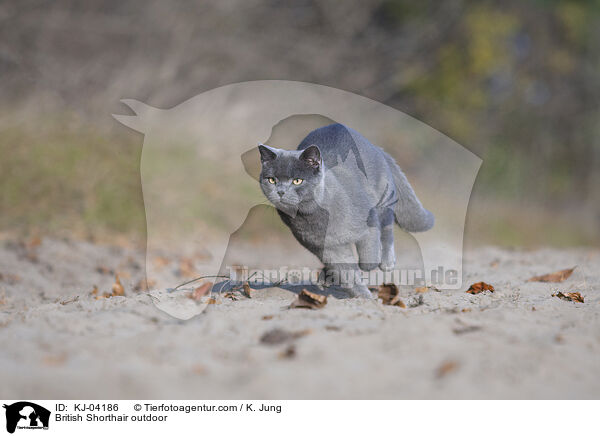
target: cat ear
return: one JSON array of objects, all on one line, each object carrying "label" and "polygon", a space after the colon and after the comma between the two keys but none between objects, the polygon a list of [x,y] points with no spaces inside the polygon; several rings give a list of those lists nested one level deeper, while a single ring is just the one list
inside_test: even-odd
[{"label": "cat ear", "polygon": [[274,160],[277,156],[277,154],[272,148],[267,146],[263,144],[259,144],[258,147],[261,157],[261,162],[266,162]]},{"label": "cat ear", "polygon": [[300,156],[300,159],[305,161],[308,165],[315,169],[321,167],[321,153],[317,145],[311,145],[305,149]]}]

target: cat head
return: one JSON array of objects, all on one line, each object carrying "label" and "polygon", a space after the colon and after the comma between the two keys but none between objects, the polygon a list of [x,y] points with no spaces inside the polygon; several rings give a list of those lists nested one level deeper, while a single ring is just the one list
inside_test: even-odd
[{"label": "cat head", "polygon": [[269,201],[279,209],[285,212],[295,212],[309,206],[312,200],[317,200],[323,189],[323,163],[320,150],[316,145],[312,145],[303,150],[295,151],[278,149],[260,144],[258,148],[260,153],[262,168],[260,178],[261,189]]}]

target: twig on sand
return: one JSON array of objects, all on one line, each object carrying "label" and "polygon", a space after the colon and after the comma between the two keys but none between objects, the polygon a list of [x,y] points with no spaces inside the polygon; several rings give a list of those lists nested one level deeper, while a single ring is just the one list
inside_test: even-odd
[{"label": "twig on sand", "polygon": [[184,286],[202,279],[211,278],[221,278],[230,279],[230,277],[229,276],[219,275],[208,275],[206,276],[201,276],[191,280],[185,282],[180,284],[174,288],[171,289],[171,292],[175,291]]}]

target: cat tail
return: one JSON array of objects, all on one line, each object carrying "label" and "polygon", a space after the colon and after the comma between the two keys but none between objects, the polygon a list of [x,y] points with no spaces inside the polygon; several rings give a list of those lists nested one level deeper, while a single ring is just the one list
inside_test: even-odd
[{"label": "cat tail", "polygon": [[409,232],[421,232],[429,230],[433,227],[435,220],[434,215],[428,210],[423,207],[406,177],[393,158],[384,152],[385,157],[393,177],[397,192],[398,200],[394,207],[394,212],[396,223],[403,229]]}]

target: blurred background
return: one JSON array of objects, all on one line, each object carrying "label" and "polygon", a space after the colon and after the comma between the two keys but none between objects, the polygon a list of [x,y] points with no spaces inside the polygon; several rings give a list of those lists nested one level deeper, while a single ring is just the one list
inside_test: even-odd
[{"label": "blurred background", "polygon": [[68,0],[6,0],[0,3],[0,232],[10,234],[72,235],[99,240],[123,239],[141,242],[145,239],[145,219],[139,171],[142,136],[114,121],[111,113],[130,113],[118,100],[130,97],[160,108],[170,108],[202,92],[227,84],[250,80],[281,79],[311,82],[346,90],[383,102],[441,131],[483,159],[471,201],[466,230],[467,245],[542,246],[598,245],[600,241],[600,76],[600,1],[509,0],[504,2],[458,1],[363,0],[339,2],[315,0],[235,0],[181,2],[113,0],[79,2]]}]

